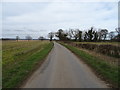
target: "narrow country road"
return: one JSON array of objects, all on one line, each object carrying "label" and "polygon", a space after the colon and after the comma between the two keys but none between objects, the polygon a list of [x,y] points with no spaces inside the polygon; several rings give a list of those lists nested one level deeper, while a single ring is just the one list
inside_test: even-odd
[{"label": "narrow country road", "polygon": [[55,42],[54,43],[54,47],[51,52],[48,56],[47,58],[40,68],[39,67],[28,80],[22,87],[23,88],[107,88],[106,84],[98,78],[97,77],[91,70],[88,66],[81,61],[72,53],[67,49],[61,45]]}]

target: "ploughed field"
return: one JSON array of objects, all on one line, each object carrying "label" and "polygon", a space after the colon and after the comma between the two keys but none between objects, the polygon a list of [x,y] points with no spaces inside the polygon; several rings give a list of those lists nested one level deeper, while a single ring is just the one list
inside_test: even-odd
[{"label": "ploughed field", "polygon": [[3,84],[3,88],[12,87],[17,87],[25,78],[26,80],[26,78],[39,63],[44,59],[51,49],[53,45],[54,44],[48,41],[31,40],[30,41],[24,40],[26,41],[17,41],[19,42],[12,40],[14,41],[2,41],[2,70],[3,68],[2,73],[3,77],[2,78]]}]

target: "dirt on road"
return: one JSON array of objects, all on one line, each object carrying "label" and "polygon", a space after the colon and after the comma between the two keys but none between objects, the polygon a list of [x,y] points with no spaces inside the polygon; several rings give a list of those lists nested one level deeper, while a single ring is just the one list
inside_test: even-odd
[{"label": "dirt on road", "polygon": [[55,42],[54,43],[54,47],[43,64],[42,65],[42,66],[37,69],[31,76],[24,85],[21,86],[21,88],[107,88],[107,85],[102,81],[94,74],[90,68],[71,52],[63,46]]}]

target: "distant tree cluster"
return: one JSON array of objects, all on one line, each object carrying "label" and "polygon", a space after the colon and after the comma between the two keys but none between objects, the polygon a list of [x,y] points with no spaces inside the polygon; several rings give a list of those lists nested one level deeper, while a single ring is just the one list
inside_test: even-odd
[{"label": "distant tree cluster", "polygon": [[[28,35],[24,37],[26,38],[21,40],[29,40],[27,41],[33,40],[32,36]],[[42,36],[41,35],[38,39],[38,40],[42,40],[40,41],[47,39]],[[20,38],[19,36],[16,36],[16,40],[17,42],[21,39]]]},{"label": "distant tree cluster", "polygon": [[106,29],[99,29],[97,30],[96,28],[92,27],[90,29],[86,30],[82,31],[84,30],[75,29],[71,29],[67,30],[60,29],[56,32],[52,33],[54,32],[50,32],[48,35],[50,39],[51,42],[53,40],[51,39],[55,36],[59,38],[59,40],[64,41],[68,40],[72,40],[81,42],[82,41],[91,42],[106,41],[106,40],[109,41],[107,40],[114,41],[120,41],[120,28],[117,28],[115,29],[116,31],[107,32],[109,31]]},{"label": "distant tree cluster", "polygon": [[38,40],[42,40],[41,41],[46,39],[42,36],[41,35],[38,39]]},{"label": "distant tree cluster", "polygon": [[32,38],[30,35],[29,35],[27,35],[26,38],[28,41],[33,39]]}]

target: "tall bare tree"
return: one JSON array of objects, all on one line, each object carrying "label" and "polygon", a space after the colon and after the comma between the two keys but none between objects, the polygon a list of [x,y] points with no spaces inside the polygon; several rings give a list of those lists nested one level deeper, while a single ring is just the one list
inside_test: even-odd
[{"label": "tall bare tree", "polygon": [[78,37],[80,43],[82,40],[82,31],[79,30],[78,33]]},{"label": "tall bare tree", "polygon": [[115,33],[114,32],[110,32],[109,35],[110,40],[113,40],[114,36],[115,38]]},{"label": "tall bare tree", "polygon": [[102,34],[101,29],[98,29],[98,33],[97,31],[98,35],[98,40],[101,41],[102,39]]},{"label": "tall bare tree", "polygon": [[99,29],[98,31],[98,35],[99,41],[104,40],[105,40],[108,33],[108,30],[106,29]]},{"label": "tall bare tree", "polygon": [[94,40],[95,42],[98,41],[98,32],[96,31],[95,30],[93,42]]},{"label": "tall bare tree", "polygon": [[120,27],[116,28],[115,29],[118,34],[120,34]]},{"label": "tall bare tree", "polygon": [[103,40],[105,40],[108,33],[108,30],[106,29],[101,29],[102,36]]},{"label": "tall bare tree", "polygon": [[72,38],[72,32],[71,34],[72,31],[71,30],[73,29],[69,29],[68,34],[69,39],[71,40]]},{"label": "tall bare tree", "polygon": [[59,29],[56,33],[56,37],[60,38],[58,39],[60,40],[64,40],[62,41],[69,39],[67,38],[68,34],[68,33],[61,29]]},{"label": "tall bare tree", "polygon": [[95,32],[94,27],[91,27],[89,31],[88,29],[88,32],[85,32],[85,37],[87,40],[88,41],[93,41],[94,34]]},{"label": "tall bare tree", "polygon": [[77,41],[77,40],[79,36],[79,29],[71,29],[71,32],[75,41]]},{"label": "tall bare tree", "polygon": [[119,27],[115,29],[118,34],[116,37],[117,37],[117,41],[119,41],[120,43],[120,27]]}]

